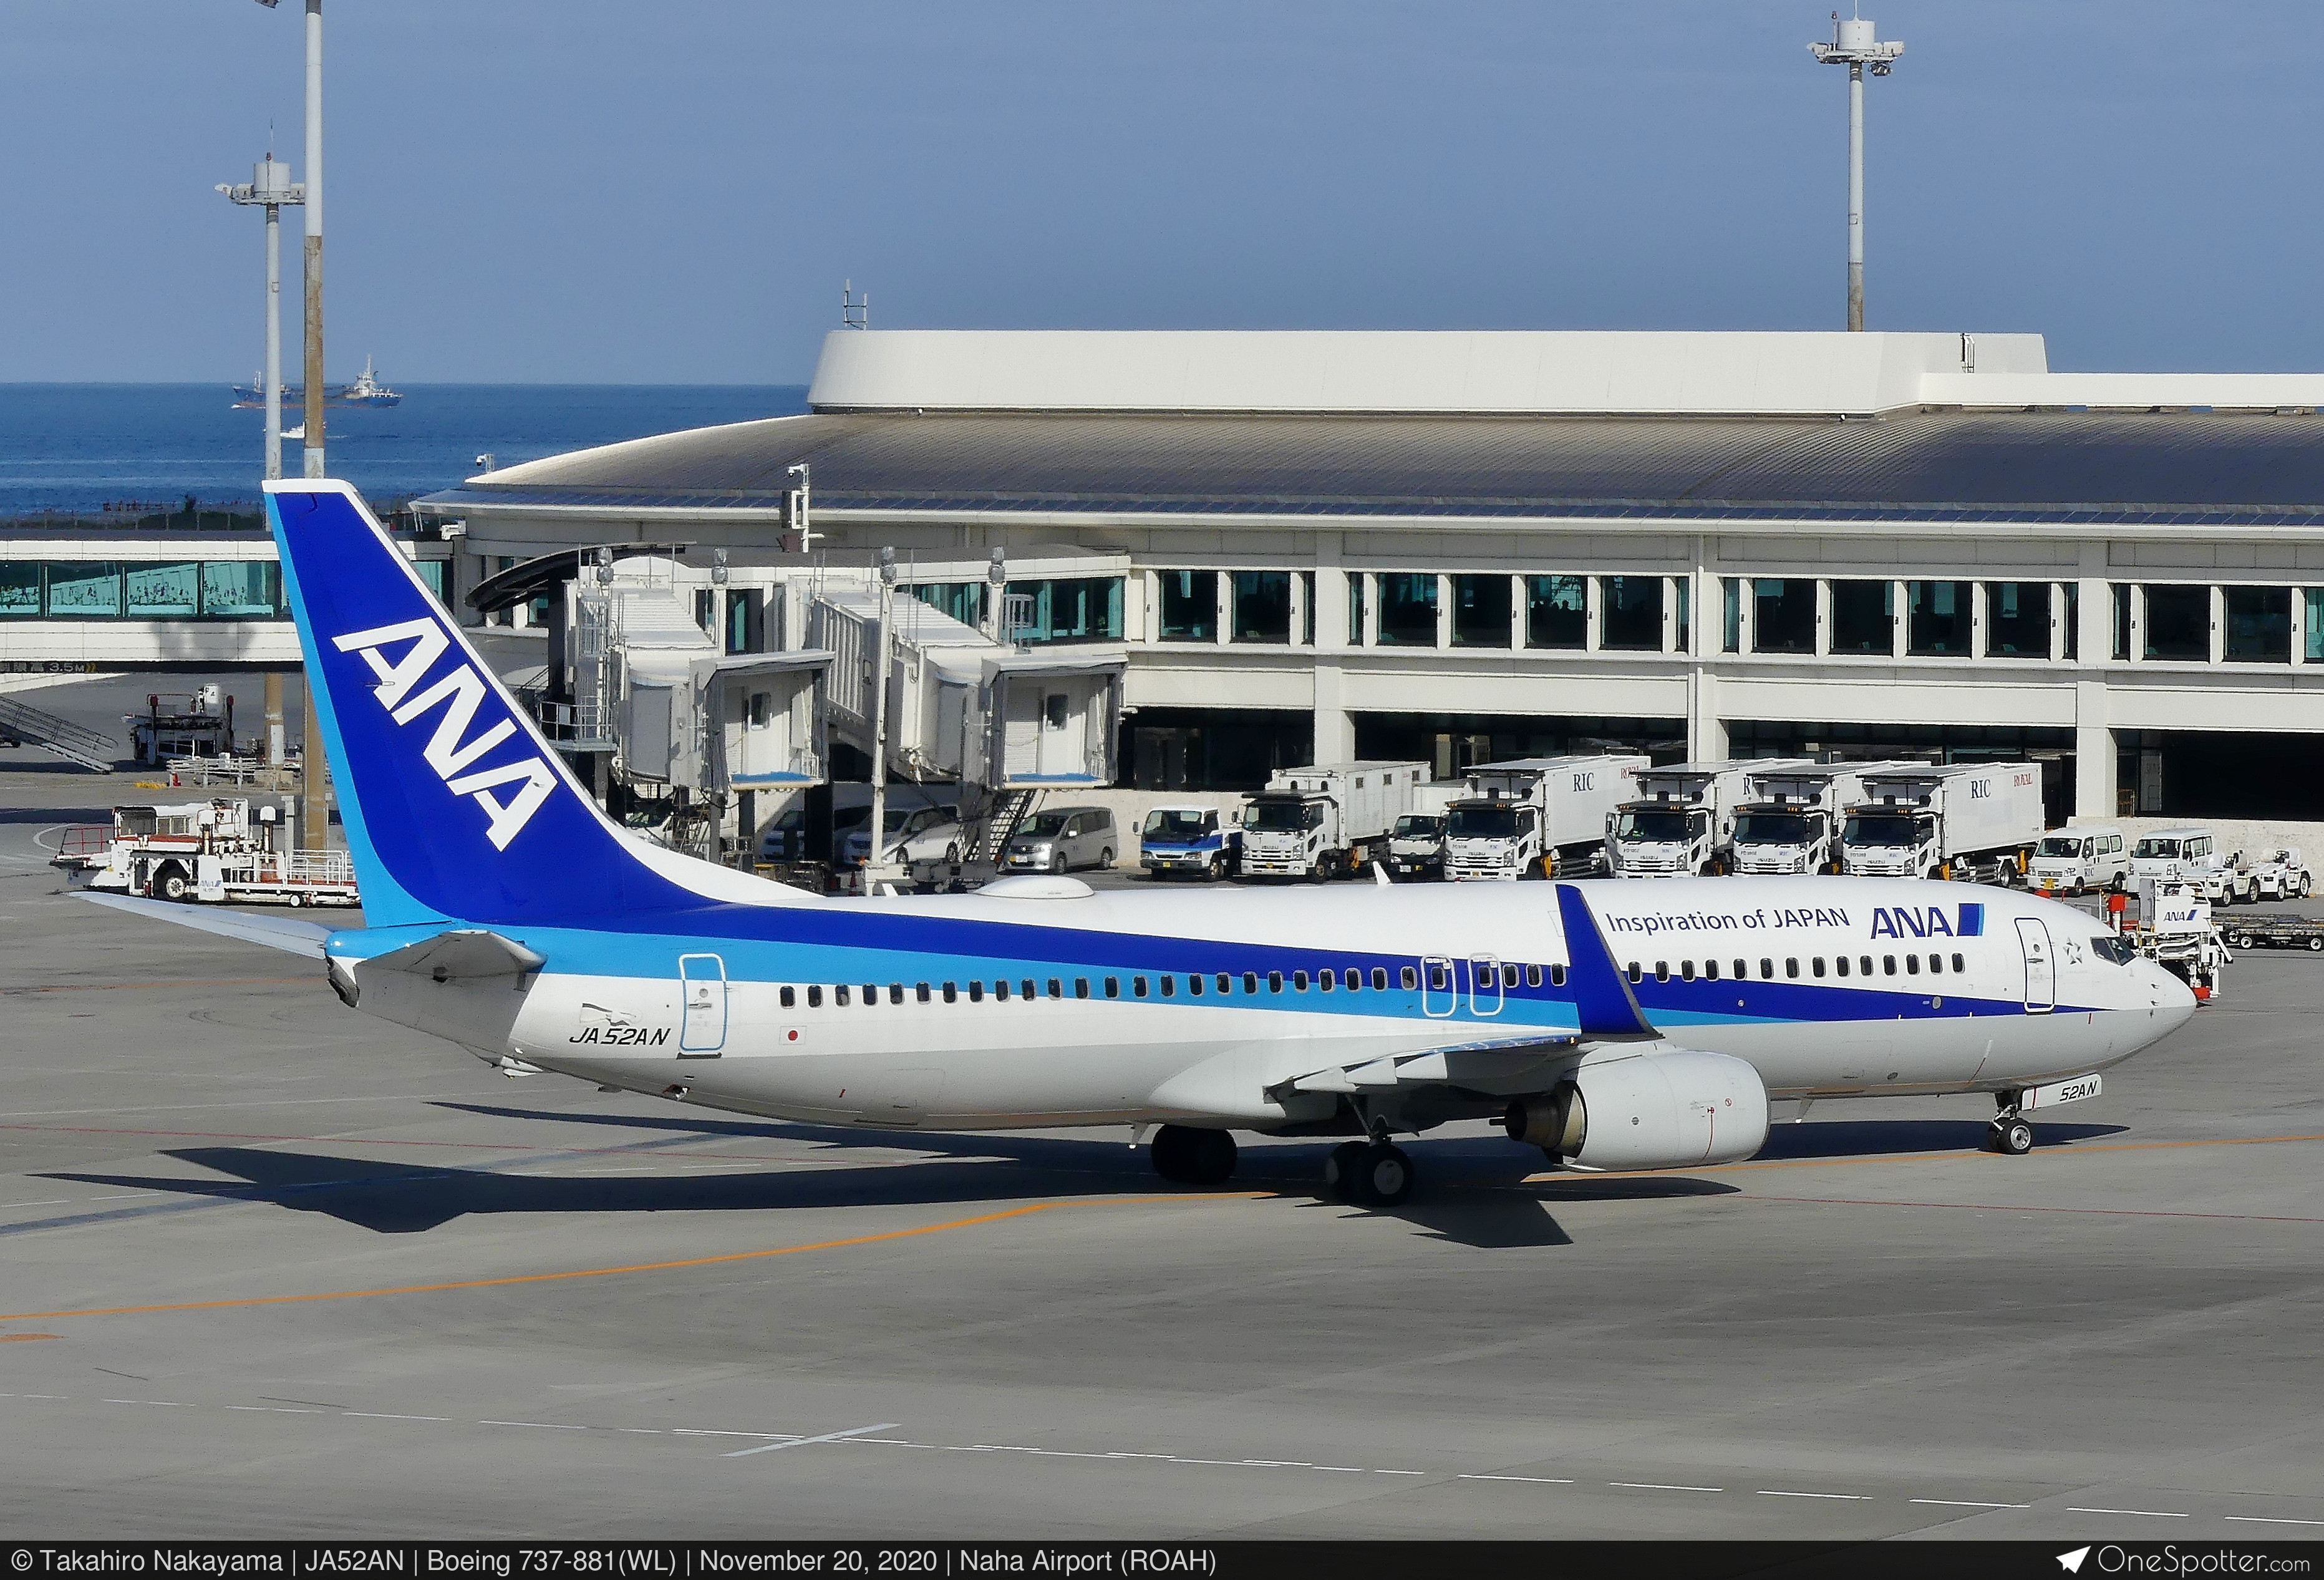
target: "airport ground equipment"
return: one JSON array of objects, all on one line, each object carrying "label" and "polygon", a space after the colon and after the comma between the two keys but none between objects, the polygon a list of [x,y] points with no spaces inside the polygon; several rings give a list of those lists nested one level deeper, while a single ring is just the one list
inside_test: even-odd
[{"label": "airport ground equipment", "polygon": [[1866,772],[1902,765],[1884,762],[1799,765],[1781,764],[1746,772],[1746,802],[1736,809],[1730,870],[1738,873],[1774,875],[1839,872],[1840,836],[1848,808],[1862,798],[1862,777]]},{"label": "airport ground equipment", "polygon": [[116,807],[111,823],[66,828],[54,864],[87,874],[88,889],[166,900],[212,902],[355,905],[360,902],[354,869],[346,850],[302,851],[293,848],[287,805],[236,797],[180,804]]},{"label": "airport ground equipment", "polygon": [[234,699],[214,682],[190,694],[149,694],[146,713],[124,716],[131,729],[134,759],[140,766],[160,766],[171,758],[233,756],[237,751],[234,725]]},{"label": "airport ground equipment", "polygon": [[1705,874],[1725,871],[1729,861],[1735,811],[1749,799],[1748,782],[1750,774],[1816,766],[1808,759],[1763,759],[1696,762],[1644,769],[1637,775],[1637,797],[1618,806],[1609,818],[1604,833],[1607,868],[1620,879]]},{"label": "airport ground equipment", "polygon": [[2223,939],[2229,948],[2263,947],[2302,950],[2324,954],[2324,919],[2300,915],[2274,915],[2243,919],[2220,929]]},{"label": "airport ground equipment", "polygon": [[2052,830],[2042,838],[2027,865],[2026,886],[2048,893],[2080,893],[2095,890],[2118,893],[2124,889],[2128,876],[2130,840],[2120,827],[2110,825],[2089,825]]},{"label": "airport ground equipment", "polygon": [[1189,876],[1218,881],[1226,875],[1231,864],[1229,835],[1217,808],[1194,804],[1178,805],[1165,804],[1149,808],[1140,833],[1139,867],[1152,877]]},{"label": "airport ground equipment", "polygon": [[1466,776],[1466,792],[1447,808],[1443,864],[1444,876],[1457,882],[1591,875],[1602,870],[1606,858],[1605,832],[1609,816],[1636,795],[1637,776],[1647,770],[1650,761],[1643,755],[1591,754],[1512,761],[1473,767]]},{"label": "airport ground equipment", "polygon": [[1417,790],[1430,781],[1430,767],[1421,762],[1363,762],[1281,770],[1263,790],[1249,798],[1241,812],[1241,871],[1244,875],[1305,878],[1321,882],[1349,874],[1387,851],[1387,840],[1397,819],[1413,809]]},{"label": "airport ground equipment", "polygon": [[42,750],[95,772],[111,772],[118,758],[119,745],[111,738],[10,697],[0,696],[0,744],[28,746]]},{"label": "airport ground equipment", "polygon": [[2132,940],[2138,952],[2187,983],[2200,1005],[2208,1005],[2222,995],[2224,966],[2233,960],[2229,942],[2214,922],[2211,901],[2200,883],[2146,880],[2138,884],[2142,920]]},{"label": "airport ground equipment", "polygon": [[2041,766],[2031,762],[1980,764],[1919,765],[1877,770],[1862,775],[1864,799],[1849,808],[1842,834],[1842,871],[1851,875],[1959,879],[2006,884],[2020,880],[2045,827]]},{"label": "airport ground equipment", "polygon": [[2190,886],[2208,901],[2228,905],[2246,896],[2246,886],[2239,871],[2240,855],[2226,852],[2216,832],[2208,827],[2188,826],[2150,831],[2139,837],[2131,851],[2127,881],[2135,888],[2149,884]]},{"label": "airport ground equipment", "polygon": [[2281,900],[2308,897],[2314,884],[2301,847],[2280,847],[2265,852],[2245,865],[2242,875],[2246,886],[2246,898]]}]

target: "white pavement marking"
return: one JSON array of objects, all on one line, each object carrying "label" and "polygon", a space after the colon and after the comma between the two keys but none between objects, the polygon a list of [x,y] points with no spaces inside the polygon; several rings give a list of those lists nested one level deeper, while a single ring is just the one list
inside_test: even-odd
[{"label": "white pavement marking", "polygon": [[1760,1489],[1756,1495],[1840,1501],[1872,1501],[1869,1495],[1866,1495],[1797,1491],[1784,1491]]},{"label": "white pavement marking", "polygon": [[891,1429],[900,1423],[889,1422],[872,1424],[859,1428],[818,1436],[793,1438],[787,1441],[764,1444],[749,1448],[729,1452],[721,1457],[742,1457],[804,1446],[840,1441],[867,1433]]},{"label": "white pavement marking", "polygon": [[544,1429],[577,1430],[586,1431],[591,1428],[582,1425],[528,1422],[503,1420],[479,1420],[475,1424],[482,1426],[524,1428]]},{"label": "white pavement marking", "polygon": [[2226,1520],[2239,1522],[2249,1522],[2303,1526],[2324,1526],[2324,1520],[2281,1518],[2223,1515]]},{"label": "white pavement marking", "polygon": [[1724,1488],[1682,1484],[1609,1483],[1608,1486],[1637,1490],[1665,1490],[1711,1493],[1722,1492]]},{"label": "white pavement marking", "polygon": [[1475,1473],[1456,1473],[1456,1479],[1531,1483],[1569,1485],[1573,1484],[1572,1478],[1553,1478]]},{"label": "white pavement marking", "polygon": [[2076,1506],[2068,1506],[2068,1511],[2163,1518],[2190,1518],[2186,1513],[2179,1512]]},{"label": "white pavement marking", "polygon": [[2004,1503],[1973,1501],[1924,1498],[1908,1499],[1909,1503],[1938,1506],[1964,1507],[1987,1509],[2029,1509],[2032,1505],[2021,1503]]},{"label": "white pavement marking", "polygon": [[429,1416],[396,1414],[383,1412],[371,1412],[353,1410],[342,1410],[342,1415],[352,1418],[429,1422],[448,1422],[453,1418]]}]

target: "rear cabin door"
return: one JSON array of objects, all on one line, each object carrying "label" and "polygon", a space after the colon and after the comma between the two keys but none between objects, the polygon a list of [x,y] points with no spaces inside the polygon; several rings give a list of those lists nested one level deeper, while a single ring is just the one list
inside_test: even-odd
[{"label": "rear cabin door", "polygon": [[1423,1012],[1430,1017],[1444,1017],[1453,1014],[1458,1006],[1458,990],[1455,980],[1453,961],[1448,956],[1432,955],[1422,958],[1420,968]]},{"label": "rear cabin door", "polygon": [[2035,919],[2020,919],[2015,921],[2024,957],[2024,1004],[2029,1013],[2050,1012],[2055,1006],[2055,972],[2052,943],[2045,924]]},{"label": "rear cabin door", "polygon": [[1504,1007],[1501,963],[1497,956],[1474,954],[1466,960],[1471,1012],[1478,1017],[1498,1016]]},{"label": "rear cabin door", "polygon": [[727,983],[722,956],[715,954],[688,954],[678,958],[683,1000],[680,1052],[685,1055],[715,1056],[722,1051],[727,1026]]}]

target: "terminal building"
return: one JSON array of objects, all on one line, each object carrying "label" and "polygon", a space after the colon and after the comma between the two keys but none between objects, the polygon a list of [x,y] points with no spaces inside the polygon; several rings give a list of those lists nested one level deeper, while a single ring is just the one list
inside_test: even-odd
[{"label": "terminal building", "polygon": [[[1352,758],[1421,758],[1444,775],[1480,761],[1618,747],[1670,761],[1760,754],[2043,760],[2052,821],[2132,815],[2316,818],[2324,722],[2324,375],[2052,374],[2039,336],[1937,334],[940,332],[838,330],[826,341],[804,414],[656,437],[509,467],[418,502],[417,517],[440,524],[447,598],[540,557],[598,548],[664,556],[674,595],[726,654],[807,648],[810,604],[892,548],[904,587],[960,625],[1001,633],[1017,650],[1115,649],[1125,654],[1116,753],[1121,782],[1149,790],[1249,790],[1277,766]],[[550,619],[549,596],[491,617]]]}]

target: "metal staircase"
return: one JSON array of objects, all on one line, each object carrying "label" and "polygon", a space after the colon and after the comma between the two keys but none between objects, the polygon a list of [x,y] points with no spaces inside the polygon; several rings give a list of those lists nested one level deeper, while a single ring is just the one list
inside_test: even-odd
[{"label": "metal staircase", "polygon": [[1010,837],[1030,813],[1042,792],[1037,789],[1021,789],[995,792],[988,801],[971,861],[998,865]]},{"label": "metal staircase", "polygon": [[112,772],[122,753],[115,740],[10,698],[0,696],[0,739],[39,748],[97,772]]}]

